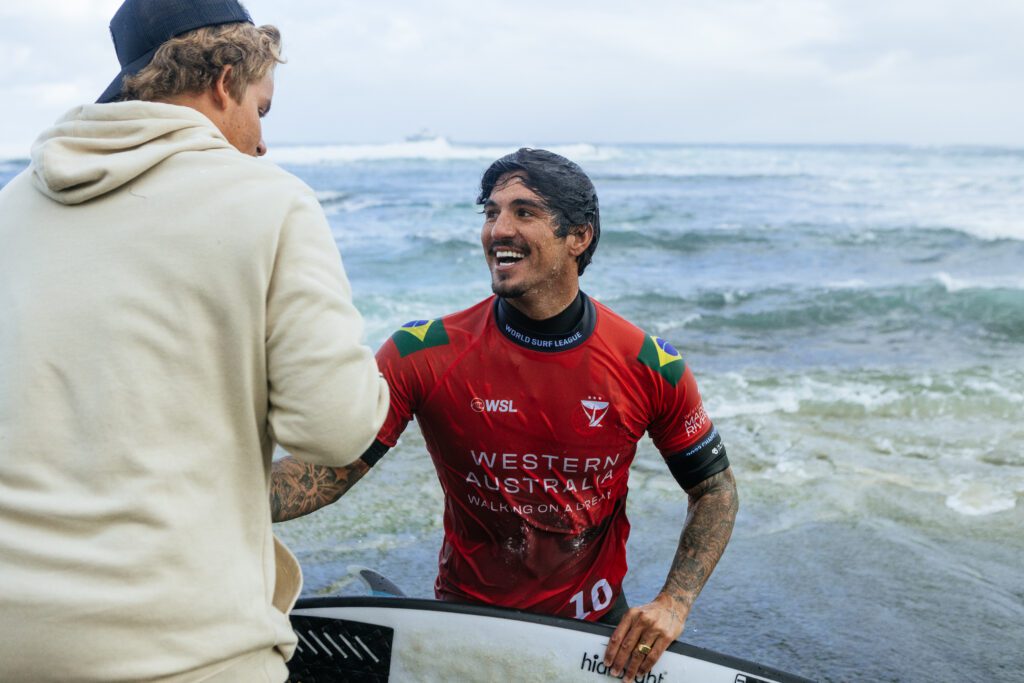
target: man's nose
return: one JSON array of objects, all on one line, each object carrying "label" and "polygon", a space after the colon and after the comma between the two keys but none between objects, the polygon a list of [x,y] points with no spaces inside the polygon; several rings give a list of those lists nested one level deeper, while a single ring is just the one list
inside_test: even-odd
[{"label": "man's nose", "polygon": [[267,146],[264,140],[263,141],[262,137],[257,146],[256,151],[256,156],[259,157],[265,155],[267,152]]},{"label": "man's nose", "polygon": [[515,235],[514,221],[510,215],[505,212],[500,212],[492,224],[491,231],[492,235],[492,239],[511,237]]}]

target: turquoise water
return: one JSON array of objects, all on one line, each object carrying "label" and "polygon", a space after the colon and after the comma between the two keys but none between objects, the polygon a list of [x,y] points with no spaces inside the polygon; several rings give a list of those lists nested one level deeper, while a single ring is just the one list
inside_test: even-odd
[{"label": "turquoise water", "polygon": [[[594,263],[582,280],[585,291],[679,348],[696,374],[709,411],[724,436],[740,487],[741,511],[733,541],[689,619],[684,640],[828,681],[1024,681],[1024,510],[1024,150],[992,148],[552,145],[591,174],[601,197],[603,233]],[[439,316],[471,304],[490,293],[478,239],[481,219],[474,204],[479,176],[490,161],[513,147],[433,141],[390,145],[279,147],[269,157],[309,182],[325,206],[374,347],[405,321]],[[440,538],[441,494],[415,427],[344,501],[313,516],[277,526],[306,568],[306,594],[360,592],[345,576],[350,563],[376,567],[416,596],[431,596]],[[685,512],[685,499],[649,442],[644,442],[632,473],[629,512],[633,525],[626,590],[634,604],[653,597],[663,581]],[[0,162],[0,184],[24,166],[24,162]]]}]

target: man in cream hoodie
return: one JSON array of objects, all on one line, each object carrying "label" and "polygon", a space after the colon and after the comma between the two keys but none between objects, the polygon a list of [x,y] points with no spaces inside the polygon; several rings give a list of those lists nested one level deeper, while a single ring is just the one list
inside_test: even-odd
[{"label": "man in cream hoodie", "polygon": [[324,215],[308,186],[257,157],[265,151],[259,121],[270,107],[280,34],[271,26],[256,27],[236,0],[127,0],[110,24],[123,70],[98,103],[75,108],[34,143],[31,166],[0,192],[0,681],[283,681],[295,640],[286,616],[302,581],[293,557],[272,537],[267,482],[275,442],[308,463],[342,467],[368,448],[386,416],[388,396],[369,349],[361,345],[362,324]]}]

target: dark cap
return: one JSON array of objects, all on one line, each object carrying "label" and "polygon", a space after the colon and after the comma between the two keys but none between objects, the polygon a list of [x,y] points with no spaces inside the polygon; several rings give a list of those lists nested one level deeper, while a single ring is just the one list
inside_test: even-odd
[{"label": "dark cap", "polygon": [[171,38],[202,27],[241,22],[253,23],[248,11],[236,0],[125,0],[111,20],[110,29],[121,70],[96,102],[103,103],[113,101],[121,94],[123,78],[136,74],[149,64],[158,48]]}]

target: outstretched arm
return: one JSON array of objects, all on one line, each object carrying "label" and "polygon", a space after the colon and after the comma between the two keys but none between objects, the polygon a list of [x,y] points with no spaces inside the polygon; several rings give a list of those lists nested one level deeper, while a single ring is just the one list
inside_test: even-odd
[{"label": "outstretched arm", "polygon": [[353,485],[369,471],[370,467],[363,459],[358,459],[348,466],[335,468],[304,463],[290,456],[272,463],[270,502],[273,522],[287,521],[310,513],[336,501]]},{"label": "outstretched arm", "polygon": [[[738,509],[738,497],[731,467],[686,490],[689,500],[687,516],[674,559],[663,588],[651,603],[628,610],[610,640],[605,656],[605,663],[616,677],[625,670],[624,680],[633,680],[638,673],[647,674],[671,643],[681,634],[692,605],[716,566],[730,538]],[[650,649],[645,655],[636,648],[647,645]]]}]

